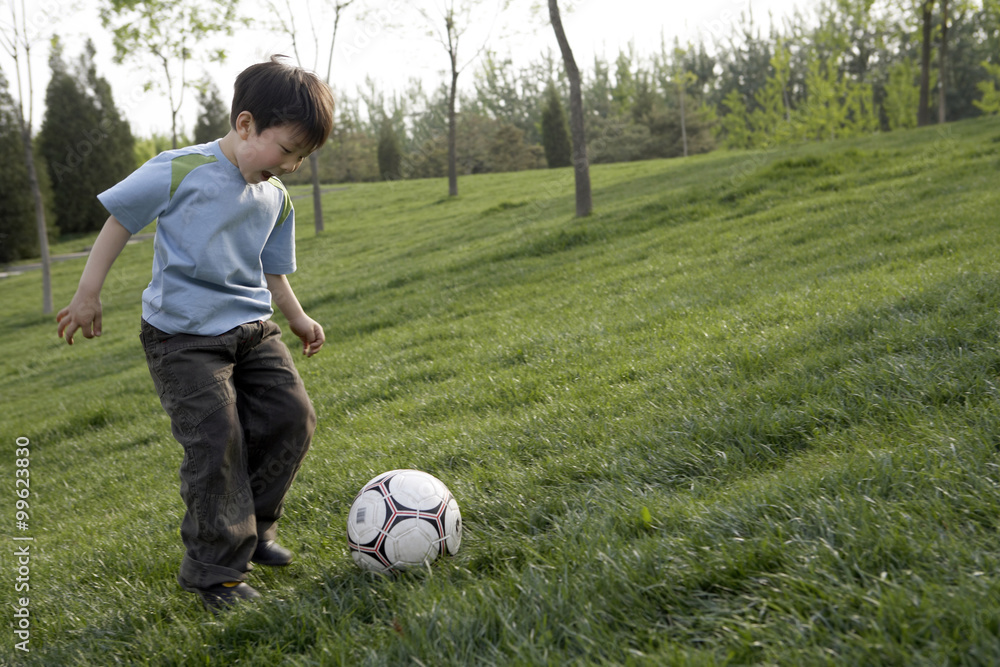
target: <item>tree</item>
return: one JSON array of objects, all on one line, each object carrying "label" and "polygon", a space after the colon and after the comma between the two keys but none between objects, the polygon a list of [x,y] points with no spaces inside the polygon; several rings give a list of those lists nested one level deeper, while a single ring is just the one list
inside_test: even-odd
[{"label": "tree", "polygon": [[748,114],[756,110],[756,96],[759,90],[765,87],[771,69],[772,43],[761,36],[759,28],[754,24],[752,14],[746,13],[741,15],[742,24],[738,26],[738,32],[729,39],[728,48],[720,48],[719,75],[715,93],[718,99],[725,99],[735,87],[747,107]]},{"label": "tree", "polygon": [[475,83],[476,95],[474,104],[479,112],[515,126],[524,132],[525,140],[530,143],[541,143],[540,126],[545,87],[555,77],[557,66],[552,53],[543,53],[540,60],[515,70],[511,57],[500,58],[493,52],[487,51],[475,73]]},{"label": "tree", "polygon": [[46,92],[46,110],[38,140],[40,151],[45,159],[50,180],[54,186],[53,199],[56,225],[64,232],[80,233],[100,229],[107,217],[107,212],[95,196],[127,176],[135,167],[134,142],[129,125],[122,117],[115,106],[109,83],[97,74],[94,58],[96,51],[90,40],[72,69],[64,62],[61,42],[54,38],[50,58],[51,77]]},{"label": "tree", "polygon": [[[449,196],[458,196],[457,175],[457,127],[456,106],[458,91],[458,80],[460,73],[486,49],[486,38],[484,38],[475,54],[463,63],[460,59],[459,49],[463,38],[480,13],[480,9],[486,0],[445,0],[441,4],[435,3],[436,14],[420,6],[418,10],[432,29],[431,33],[445,49],[448,55],[450,67],[448,106],[448,172]],[[497,14],[509,4],[509,0],[496,0]]]},{"label": "tree", "polygon": [[524,133],[520,128],[508,123],[500,122],[498,128],[494,134],[488,148],[488,170],[492,172],[500,172],[517,171],[539,167],[541,150],[536,146],[528,146],[524,140]]},{"label": "tree", "polygon": [[915,83],[916,75],[913,62],[907,58],[893,64],[889,71],[889,77],[885,87],[885,97],[883,103],[883,110],[885,114],[889,130],[904,129],[916,127],[919,95],[919,86]]},{"label": "tree", "polygon": [[156,63],[154,70],[162,73],[162,78],[151,75],[146,84],[147,88],[161,88],[167,95],[170,104],[173,147],[178,146],[178,114],[183,103],[185,91],[195,84],[188,76],[188,66],[196,53],[207,52],[210,61],[222,62],[226,55],[224,49],[201,49],[198,44],[218,35],[231,36],[238,23],[236,11],[239,0],[104,0],[99,14],[104,28],[112,30],[115,52],[114,61],[119,64],[131,59],[141,63],[144,55]]},{"label": "tree", "polygon": [[553,169],[572,165],[572,148],[564,110],[555,86],[551,82],[545,93],[545,101],[541,123],[541,130],[544,152],[549,167]]},{"label": "tree", "polygon": [[[357,0],[334,0],[332,4],[324,5],[332,9],[332,17],[326,15],[316,19],[312,14],[311,6],[308,11],[308,22],[311,27],[315,50],[312,70],[317,71],[319,60],[323,54],[327,56],[326,71],[324,81],[331,86],[333,54],[341,21],[347,10]],[[304,66],[298,43],[298,31],[295,21],[296,11],[292,7],[289,0],[284,0],[284,11],[277,7],[274,0],[268,0],[272,16],[277,17],[277,25],[274,29],[287,35],[291,40],[294,54],[299,65]],[[309,155],[313,202],[315,232],[319,234],[324,230],[324,226],[320,180],[320,149]],[[330,36],[329,46],[325,51],[320,47],[318,35],[326,31]],[[319,32],[316,26],[321,26]]]},{"label": "tree", "polygon": [[727,148],[736,149],[747,148],[751,146],[751,132],[748,126],[748,117],[746,105],[738,89],[732,88],[723,100],[722,105],[727,109],[727,113],[721,118],[720,129],[724,137],[724,144]]},{"label": "tree", "polygon": [[620,50],[616,61],[615,84],[611,90],[611,96],[615,111],[619,115],[624,115],[629,113],[636,99],[637,91],[637,82],[632,70],[634,58],[634,44],[630,43],[628,52]]},{"label": "tree", "polygon": [[570,84],[570,125],[573,147],[573,159],[576,195],[576,216],[581,217],[589,216],[592,211],[592,199],[586,139],[585,135],[580,73],[564,30],[557,0],[548,0],[550,20],[563,58],[565,68]]},{"label": "tree", "polygon": [[918,126],[924,126],[930,124],[930,77],[932,42],[933,12],[934,0],[921,0],[920,7],[922,33],[921,46],[921,68],[918,107]]},{"label": "tree", "polygon": [[48,232],[40,182],[36,167],[32,142],[33,92],[31,62],[31,49],[40,36],[30,33],[23,0],[19,11],[15,2],[9,2],[11,17],[10,23],[3,22],[0,32],[0,42],[12,60],[16,76],[18,97],[14,109],[21,141],[21,151],[24,157],[27,172],[28,188],[32,194],[42,268],[43,314],[52,314],[53,308]]},{"label": "tree", "polygon": [[751,116],[751,124],[756,135],[754,143],[758,145],[776,145],[784,142],[791,136],[791,111],[788,98],[788,89],[790,78],[790,54],[785,44],[780,39],[774,49],[770,64],[773,71],[766,81],[764,87],[758,90],[755,96],[757,107]]},{"label": "tree", "polygon": [[989,78],[980,82],[978,85],[981,95],[980,99],[972,102],[984,115],[994,115],[1000,113],[1000,90],[997,85],[1000,80],[1000,64],[992,64],[987,61],[982,61],[982,67],[989,73]]},{"label": "tree", "polygon": [[400,142],[390,118],[385,118],[380,126],[377,156],[379,172],[384,180],[398,180],[401,176],[402,155]]},{"label": "tree", "polygon": [[199,112],[195,126],[193,141],[198,144],[207,143],[226,135],[230,129],[230,111],[221,98],[219,89],[213,82],[205,80],[199,88],[198,97]]},{"label": "tree", "polygon": [[[663,64],[668,70],[669,81],[676,86],[678,94],[678,106],[683,154],[686,158],[689,154],[687,107],[687,86],[698,83],[698,76],[694,73],[687,70],[684,59],[689,49],[684,49],[679,46],[679,42],[675,39],[672,65]],[[665,47],[661,47],[661,51],[665,51]]]},{"label": "tree", "polygon": [[806,82],[808,93],[805,104],[800,113],[802,135],[805,139],[824,141],[836,138],[847,119],[846,96],[846,85],[844,79],[840,77],[836,67],[832,62],[832,58],[823,59],[819,54],[814,54],[810,62]]},{"label": "tree", "polygon": [[942,123],[946,122],[947,110],[948,68],[948,25],[949,19],[948,0],[940,0],[941,8],[941,19],[939,59],[939,97],[938,122]]},{"label": "tree", "polygon": [[608,63],[599,56],[595,56],[593,76],[586,91],[586,107],[592,114],[601,118],[608,118],[611,114],[611,96],[610,69]]},{"label": "tree", "polygon": [[[32,216],[34,212],[26,165],[20,160],[14,160],[5,167],[4,187],[0,189],[0,263],[5,263],[32,256],[38,251],[38,238],[33,225]],[[0,70],[0,154],[14,156],[21,152],[22,148],[14,101],[9,94],[7,80]]]}]

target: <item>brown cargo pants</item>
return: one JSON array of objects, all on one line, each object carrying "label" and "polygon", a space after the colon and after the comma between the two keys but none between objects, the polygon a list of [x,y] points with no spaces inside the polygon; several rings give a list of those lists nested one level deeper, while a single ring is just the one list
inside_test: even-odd
[{"label": "brown cargo pants", "polygon": [[187,507],[180,532],[186,551],[177,580],[187,590],[204,588],[224,582],[245,580],[257,542],[274,539],[285,496],[307,452],[316,423],[315,412],[287,347],[280,341],[281,329],[270,320],[245,324],[216,337],[164,333],[143,321],[141,336],[149,369],[162,405],[171,420],[172,432],[185,451],[180,470],[180,493]]}]

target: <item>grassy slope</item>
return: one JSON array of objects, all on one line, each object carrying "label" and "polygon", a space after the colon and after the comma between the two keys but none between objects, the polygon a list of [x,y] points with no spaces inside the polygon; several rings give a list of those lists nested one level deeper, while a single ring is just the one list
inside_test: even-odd
[{"label": "grassy slope", "polygon": [[[139,293],[148,280],[151,243],[128,246],[105,287],[105,336],[69,348],[55,338],[52,320],[37,315],[38,275],[27,274],[0,282],[0,430],[11,449],[16,435],[31,437],[33,657],[41,664],[275,664],[401,664],[734,663],[986,663],[1000,661],[1000,582],[997,577],[1000,502],[997,319],[1000,283],[996,270],[1000,123],[993,120],[821,145],[594,168],[595,216],[573,220],[569,171],[534,172],[463,178],[460,199],[447,200],[440,180],[357,186],[327,195],[328,233],[313,237],[307,200],[299,204],[299,272],[292,281],[307,310],[326,326],[329,343],[320,356],[298,364],[321,417],[314,448],[289,498],[283,540],[301,556],[288,571],[253,573],[268,603],[212,621],[172,581],[181,553],[176,472],[181,456],[152,391],[138,341]],[[460,556],[398,581],[370,579],[351,564],[342,533],[347,507],[357,488],[376,472],[396,467],[420,467],[443,478],[461,502],[467,533]],[[68,302],[84,262],[55,265],[56,304]],[[16,570],[6,549],[2,569]]]}]

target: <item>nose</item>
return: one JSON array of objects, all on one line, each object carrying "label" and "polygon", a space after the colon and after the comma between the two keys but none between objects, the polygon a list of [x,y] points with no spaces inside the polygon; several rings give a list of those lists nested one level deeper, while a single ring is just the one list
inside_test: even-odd
[{"label": "nose", "polygon": [[285,162],[282,166],[286,173],[292,173],[296,172],[301,165],[303,161],[301,158],[297,158]]}]

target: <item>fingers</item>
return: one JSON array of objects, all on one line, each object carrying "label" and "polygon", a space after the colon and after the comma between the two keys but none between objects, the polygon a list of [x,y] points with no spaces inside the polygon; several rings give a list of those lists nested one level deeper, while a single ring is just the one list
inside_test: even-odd
[{"label": "fingers", "polygon": [[99,313],[91,321],[78,322],[77,319],[69,314],[69,309],[65,308],[57,314],[57,320],[58,324],[57,333],[60,338],[65,338],[67,344],[72,345],[75,343],[73,338],[78,330],[87,339],[102,336],[102,319]]},{"label": "fingers", "polygon": [[68,318],[68,308],[65,308],[57,314],[58,330],[57,329],[59,338],[64,338],[69,345],[73,345],[73,336],[78,327],[73,320],[73,318]]},{"label": "fingers", "polygon": [[325,335],[321,326],[317,323],[311,330],[309,336],[303,338],[303,353],[306,357],[310,357],[316,354],[321,348],[325,342]]},{"label": "fingers", "polygon": [[60,324],[59,333],[59,337],[65,337],[67,344],[72,345],[74,344],[73,337],[79,327],[74,323],[67,325]]}]

